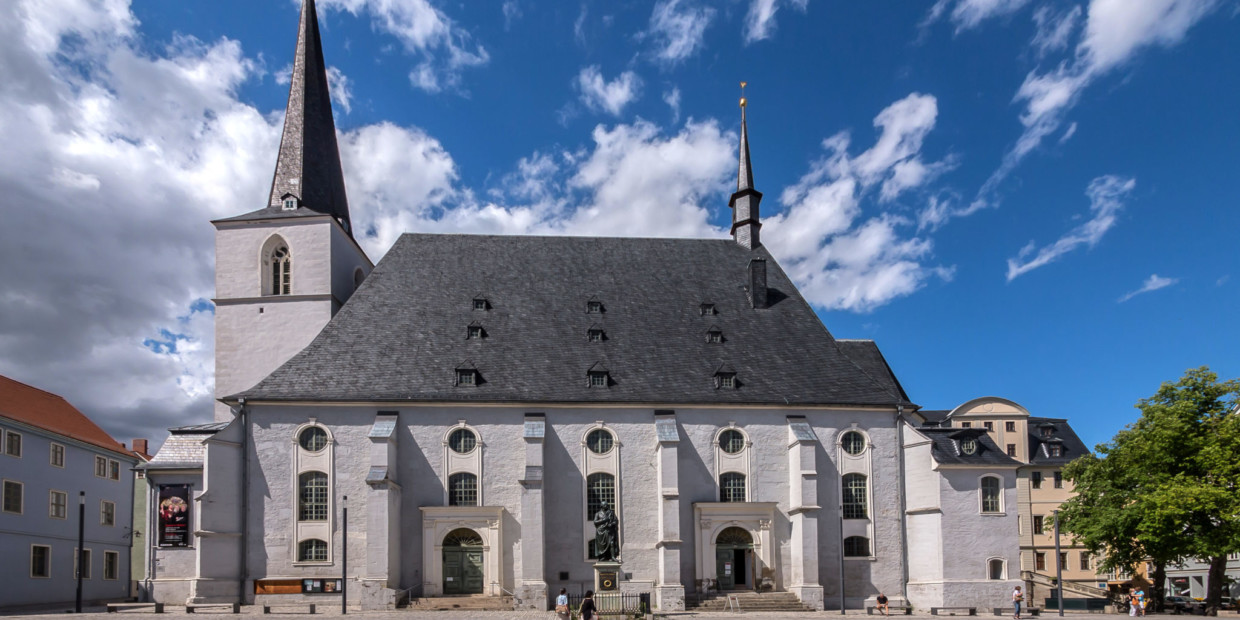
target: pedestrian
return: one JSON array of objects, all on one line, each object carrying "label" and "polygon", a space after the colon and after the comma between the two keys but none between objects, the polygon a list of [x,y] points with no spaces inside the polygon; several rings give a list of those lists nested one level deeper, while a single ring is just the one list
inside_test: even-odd
[{"label": "pedestrian", "polygon": [[888,598],[881,591],[876,600],[878,609],[884,617],[889,615]]},{"label": "pedestrian", "polygon": [[1014,589],[1011,596],[1014,609],[1014,614],[1013,618],[1016,620],[1020,620],[1021,606],[1023,595],[1021,586],[1017,585]]},{"label": "pedestrian", "polygon": [[1130,617],[1134,617],[1137,615],[1138,601],[1137,596],[1135,590],[1130,590],[1128,595],[1129,609],[1129,613]]},{"label": "pedestrian", "polygon": [[570,615],[566,588],[561,588],[555,602],[555,612],[558,620],[570,620]]},{"label": "pedestrian", "polygon": [[597,612],[593,598],[593,590],[587,590],[579,608],[580,616],[581,620],[593,620],[595,617]]},{"label": "pedestrian", "polygon": [[1145,604],[1146,602],[1144,590],[1138,586],[1138,588],[1135,594],[1137,605],[1137,616],[1142,617],[1145,615]]}]

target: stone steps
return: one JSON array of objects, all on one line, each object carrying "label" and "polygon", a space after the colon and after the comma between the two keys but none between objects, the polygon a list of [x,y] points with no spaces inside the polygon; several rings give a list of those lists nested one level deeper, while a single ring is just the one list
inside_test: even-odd
[{"label": "stone steps", "polygon": [[478,611],[512,611],[514,606],[512,597],[504,596],[465,595],[459,596],[427,597],[411,599],[407,609],[421,611],[448,611],[455,610]]},{"label": "stone steps", "polygon": [[817,611],[804,605],[794,594],[785,592],[759,593],[740,591],[740,592],[711,595],[694,603],[690,601],[688,608],[704,611],[725,611],[728,607],[728,595],[736,596],[742,611],[770,611],[793,612],[808,612]]}]

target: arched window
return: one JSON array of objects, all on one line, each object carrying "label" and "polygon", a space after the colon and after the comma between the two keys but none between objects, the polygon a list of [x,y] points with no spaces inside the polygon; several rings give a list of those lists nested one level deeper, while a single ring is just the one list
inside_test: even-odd
[{"label": "arched window", "polygon": [[865,437],[860,433],[856,431],[848,431],[841,437],[841,444],[847,454],[855,456],[860,454],[864,451],[866,444]]},{"label": "arched window", "polygon": [[326,562],[328,559],[328,547],[325,541],[317,539],[302,540],[298,546],[297,561],[304,562]]},{"label": "arched window", "polygon": [[478,491],[477,476],[471,473],[459,473],[449,476],[449,506],[478,506]]},{"label": "arched window", "polygon": [[745,478],[744,474],[733,472],[725,473],[720,476],[720,502],[746,502],[746,497]]},{"label": "arched window", "polygon": [[353,278],[354,286],[354,290],[357,290],[365,279],[366,275],[361,268],[356,268],[354,274]]},{"label": "arched window", "polygon": [[313,471],[302,473],[299,477],[299,521],[326,521],[328,517],[328,475],[322,472]]},{"label": "arched window", "polygon": [[1005,571],[1004,560],[1000,558],[992,558],[988,560],[988,578],[991,580],[1003,580]]},{"label": "arched window", "polygon": [[985,476],[980,479],[981,513],[1002,513],[1001,488],[1001,482],[999,478],[994,476]]},{"label": "arched window", "polygon": [[868,538],[860,536],[852,536],[844,539],[844,557],[870,557],[870,542]]},{"label": "arched window", "polygon": [[264,245],[262,253],[262,283],[261,294],[265,296],[291,294],[291,252],[287,243],[278,235],[272,235]]},{"label": "arched window", "polygon": [[864,519],[868,517],[867,502],[867,479],[863,474],[852,473],[843,476],[843,491],[842,506],[844,519]]}]

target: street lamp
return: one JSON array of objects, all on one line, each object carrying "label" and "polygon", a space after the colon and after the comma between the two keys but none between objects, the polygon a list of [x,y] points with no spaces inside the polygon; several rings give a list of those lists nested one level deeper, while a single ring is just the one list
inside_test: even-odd
[{"label": "street lamp", "polygon": [[341,611],[342,615],[347,614],[347,546],[348,524],[347,494],[342,499],[342,577],[341,584],[342,606]]},{"label": "street lamp", "polygon": [[1063,568],[1062,555],[1060,551],[1060,534],[1058,517],[1059,509],[1052,510],[1054,518],[1054,528],[1056,559],[1057,573],[1056,579],[1058,610],[1058,615],[1063,617],[1064,613],[1063,588],[1062,573]]},{"label": "street lamp", "polygon": [[85,491],[80,491],[79,512],[79,524],[77,558],[76,567],[77,565],[75,608],[75,613],[82,613],[83,582],[84,540],[85,495]]}]

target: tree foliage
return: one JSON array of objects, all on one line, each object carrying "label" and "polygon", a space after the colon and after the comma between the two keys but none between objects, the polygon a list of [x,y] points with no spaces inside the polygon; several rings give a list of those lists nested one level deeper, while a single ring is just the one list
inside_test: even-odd
[{"label": "tree foliage", "polygon": [[[1212,562],[1240,549],[1240,412],[1237,408],[1240,386],[1239,380],[1219,381],[1217,375],[1205,367],[1189,370],[1177,383],[1164,383],[1154,395],[1137,403],[1142,417],[1115,435],[1110,442],[1096,446],[1096,454],[1083,457],[1066,466],[1063,474],[1075,484],[1076,496],[1064,504],[1061,516],[1062,527],[1098,558],[1103,570],[1127,570],[1148,558],[1159,566],[1189,558],[1201,558]],[[1217,608],[1222,586],[1222,571],[1211,571],[1206,606]]]}]

